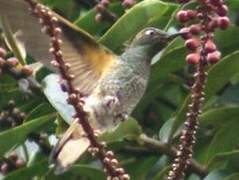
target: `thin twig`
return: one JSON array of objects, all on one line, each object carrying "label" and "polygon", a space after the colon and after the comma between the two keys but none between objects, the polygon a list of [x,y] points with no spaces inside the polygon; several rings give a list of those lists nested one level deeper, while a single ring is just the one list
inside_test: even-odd
[{"label": "thin twig", "polygon": [[83,110],[83,104],[82,95],[73,85],[72,80],[74,79],[74,75],[69,73],[69,66],[64,61],[61,49],[61,39],[60,35],[61,33],[61,29],[58,24],[58,20],[48,8],[38,3],[33,0],[25,0],[30,6],[32,11],[38,18],[42,20],[42,26],[49,30],[45,32],[50,36],[51,42],[51,46],[50,51],[53,56],[54,60],[52,63],[57,67],[62,78],[66,83],[68,87],[67,94],[68,92],[68,103],[72,105],[76,112],[74,116],[75,120],[81,125],[86,135],[90,142],[90,148],[96,151],[97,155],[104,167],[109,179],[113,179],[117,178],[121,180],[126,179],[130,179],[129,175],[125,173],[124,169],[118,167],[118,162],[115,157],[112,151],[107,151],[105,147],[104,142],[98,142],[93,129],[88,121],[88,113]]}]

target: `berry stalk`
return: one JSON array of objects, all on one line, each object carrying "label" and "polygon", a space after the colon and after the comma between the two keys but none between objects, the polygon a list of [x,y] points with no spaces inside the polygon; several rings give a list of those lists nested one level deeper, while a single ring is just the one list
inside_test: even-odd
[{"label": "berry stalk", "polygon": [[[188,64],[196,65],[196,71],[194,74],[195,81],[191,89],[191,102],[188,106],[188,111],[186,115],[186,120],[184,124],[184,128],[180,136],[180,143],[177,150],[177,155],[173,162],[171,170],[169,172],[167,179],[170,180],[181,180],[185,177],[185,172],[190,164],[190,160],[193,154],[193,146],[196,141],[196,135],[199,124],[198,118],[201,112],[201,107],[204,100],[204,88],[206,80],[207,73],[206,72],[206,66],[208,65],[217,63],[221,57],[221,53],[217,48],[214,42],[214,31],[218,28],[225,30],[229,26],[230,22],[229,18],[226,15],[228,11],[228,7],[224,4],[223,0],[197,0],[198,4],[197,8],[194,10],[189,9],[187,10],[181,10],[177,13],[177,17],[178,21],[185,25],[181,30],[181,32],[184,32],[183,37],[186,41],[185,42],[185,46],[189,49],[190,53],[186,56],[186,60]],[[181,3],[185,3],[190,2],[190,0],[177,0]]]},{"label": "berry stalk", "polygon": [[74,78],[74,74],[69,74],[69,70],[70,66],[66,63],[64,61],[61,49],[61,44],[62,40],[61,40],[60,36],[62,32],[60,27],[58,25],[58,20],[48,8],[32,0],[24,0],[29,4],[34,15],[38,17],[42,26],[42,28],[45,32],[50,37],[51,41],[51,47],[49,51],[53,56],[54,59],[51,64],[58,68],[63,81],[65,81],[68,88],[66,92],[68,93],[68,103],[72,105],[76,112],[74,116],[75,120],[81,125],[86,135],[90,142],[91,146],[88,150],[92,155],[97,154],[104,167],[105,172],[109,176],[106,178],[110,180],[117,179],[122,180],[126,180],[130,179],[129,175],[125,172],[123,168],[120,168],[117,160],[114,155],[113,151],[107,151],[105,147],[106,146],[104,142],[99,143],[95,134],[94,130],[91,126],[88,121],[88,114],[84,111],[82,106],[84,103],[81,93],[73,86],[72,81]]}]

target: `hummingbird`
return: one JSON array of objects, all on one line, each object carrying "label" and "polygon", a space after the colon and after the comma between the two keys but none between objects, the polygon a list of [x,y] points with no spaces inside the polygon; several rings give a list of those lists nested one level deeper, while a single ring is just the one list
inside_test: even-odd
[{"label": "hummingbird", "polygon": [[[167,44],[182,33],[169,34],[159,29],[152,27],[148,27],[138,32],[124,52],[118,55],[113,52],[98,42],[90,35],[64,18],[52,11],[53,16],[57,17],[60,26],[62,30],[62,37],[63,42],[62,47],[63,58],[70,66],[69,71],[76,76],[72,82],[75,88],[78,88],[83,95],[84,104],[83,108],[88,114],[88,120],[92,127],[100,134],[115,128],[130,115],[142,97],[146,89],[149,78],[152,60],[155,55],[168,45]],[[22,0],[0,0],[0,14],[2,21],[7,21],[10,25],[12,33],[21,32],[21,41],[30,55],[43,64],[52,71],[57,73],[57,69],[50,64],[51,57],[48,52],[50,41],[48,36],[40,31],[41,27],[36,18],[28,10],[28,4]],[[61,174],[70,168],[90,146],[90,142],[85,135],[80,125],[77,121],[73,121],[68,129],[53,149],[51,156],[51,161],[55,166],[55,174]]]}]

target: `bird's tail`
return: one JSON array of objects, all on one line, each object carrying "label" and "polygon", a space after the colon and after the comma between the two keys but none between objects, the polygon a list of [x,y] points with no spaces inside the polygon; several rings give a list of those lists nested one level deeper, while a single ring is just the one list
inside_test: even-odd
[{"label": "bird's tail", "polygon": [[88,148],[90,144],[89,140],[86,137],[82,136],[82,130],[79,124],[75,120],[71,125],[60,140],[59,141],[55,147],[54,147],[50,157],[50,163],[53,163],[54,165],[55,170],[55,174],[60,174],[64,172],[70,168]]}]

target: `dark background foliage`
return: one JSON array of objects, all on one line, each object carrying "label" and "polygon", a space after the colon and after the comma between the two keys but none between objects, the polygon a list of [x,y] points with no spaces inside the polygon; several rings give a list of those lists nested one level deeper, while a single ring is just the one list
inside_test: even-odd
[{"label": "dark background foliage", "polygon": [[[109,148],[114,150],[122,165],[134,180],[142,180],[146,179],[161,180],[167,172],[172,158],[146,145],[140,137],[143,133],[155,138],[159,141],[171,145],[176,145],[180,129],[185,117],[190,85],[193,83],[192,74],[195,67],[185,64],[186,49],[182,40],[178,38],[173,42],[161,53],[155,57],[148,89],[140,103],[135,110],[130,120],[124,123],[114,132],[106,134],[101,137],[109,143]],[[9,157],[9,153],[15,149],[20,158],[26,162],[24,167],[10,169],[4,179],[29,179],[33,177],[37,179],[106,179],[98,161],[86,153],[76,165],[68,172],[60,176],[55,176],[48,167],[48,158],[51,147],[50,143],[55,136],[61,134],[66,127],[66,122],[69,122],[69,113],[56,102],[63,97],[56,93],[54,86],[50,86],[54,81],[54,77],[45,79],[49,73],[44,68],[36,71],[36,78],[46,86],[45,94],[41,93],[29,95],[24,94],[19,88],[18,83],[7,74],[0,75],[0,107],[2,113],[10,100],[14,99],[19,110],[27,114],[22,124],[11,128],[6,128],[1,125],[0,136],[0,160]],[[230,9],[229,13],[232,23],[231,27],[225,31],[216,31],[215,36],[216,42],[223,56],[220,62],[208,68],[208,79],[205,90],[206,98],[200,118],[200,127],[194,157],[198,162],[208,170],[208,175],[203,179],[208,180],[233,180],[239,179],[239,130],[239,48],[239,26],[239,0],[227,0]],[[174,16],[180,6],[169,1],[150,0],[140,1],[133,7],[125,11],[117,0],[113,2],[108,9],[115,13],[120,18],[114,23],[104,21],[100,22],[95,22],[94,0],[42,0],[42,2],[51,8],[94,36],[98,41],[117,53],[121,53],[130,39],[140,30],[148,26],[152,26],[171,31],[181,28]],[[189,170],[186,180],[199,180],[198,175]],[[30,63],[34,61],[28,57],[27,61]],[[6,120],[2,117],[1,121]]]}]

